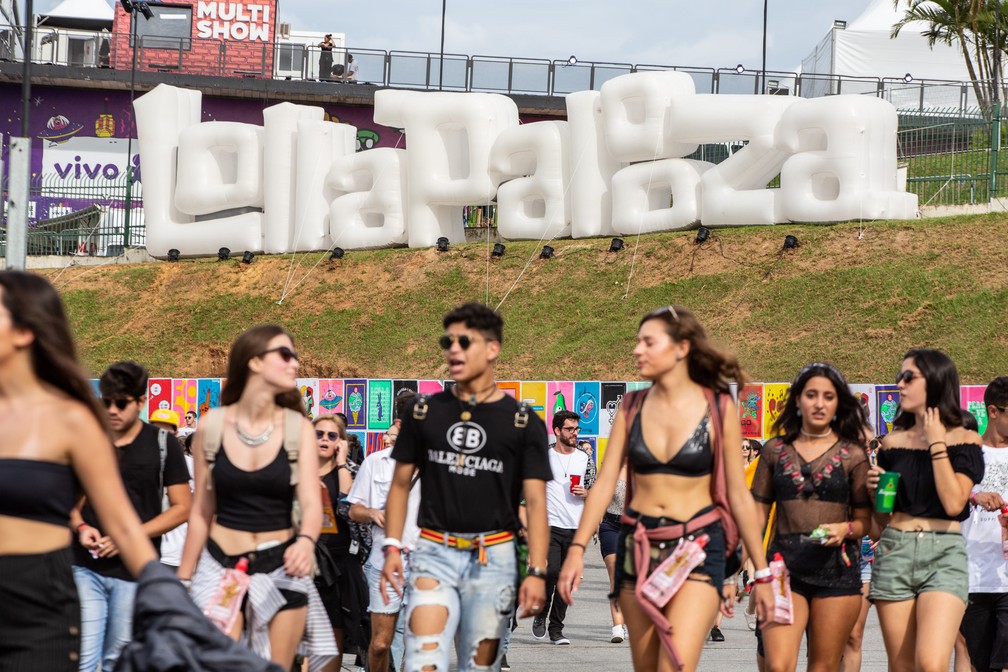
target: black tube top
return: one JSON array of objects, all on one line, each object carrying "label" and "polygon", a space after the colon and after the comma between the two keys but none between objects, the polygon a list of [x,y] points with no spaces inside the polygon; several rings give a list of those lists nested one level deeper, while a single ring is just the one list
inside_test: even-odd
[{"label": "black tube top", "polygon": [[713,471],[713,457],[710,434],[710,415],[709,410],[677,453],[669,461],[662,463],[657,460],[647,446],[642,435],[640,412],[637,414],[632,425],[629,438],[628,459],[634,470],[640,474],[660,473],[691,477],[705,476]]},{"label": "black tube top", "polygon": [[0,458],[0,515],[8,516],[63,526],[68,526],[70,511],[74,505],[78,487],[76,476],[69,465],[46,461],[9,458]]},{"label": "black tube top", "polygon": [[264,532],[286,529],[292,526],[291,512],[295,488],[290,485],[290,465],[286,450],[281,446],[275,459],[271,463],[256,471],[243,471],[232,464],[222,446],[218,453],[213,471],[214,488],[216,492],[216,515],[218,524],[231,529],[253,532]]}]

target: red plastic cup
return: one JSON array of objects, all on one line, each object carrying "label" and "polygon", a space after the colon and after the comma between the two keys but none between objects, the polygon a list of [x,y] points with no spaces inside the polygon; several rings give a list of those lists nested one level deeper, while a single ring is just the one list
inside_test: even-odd
[{"label": "red plastic cup", "polygon": [[571,478],[570,491],[573,495],[574,489],[576,486],[580,485],[581,479],[581,475],[571,475],[570,480]]}]

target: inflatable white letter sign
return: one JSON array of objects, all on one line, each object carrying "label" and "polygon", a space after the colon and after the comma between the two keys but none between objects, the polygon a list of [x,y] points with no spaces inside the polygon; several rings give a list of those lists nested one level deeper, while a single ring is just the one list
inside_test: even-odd
[{"label": "inflatable white letter sign", "polygon": [[[201,93],[162,85],[135,101],[149,253],[163,257],[171,247],[188,256],[214,255],[220,247],[274,253],[342,248],[355,249],[402,245],[430,247],[443,235],[453,242],[463,241],[462,206],[497,202],[500,235],[510,239],[574,238],[677,230],[699,226],[770,225],[789,222],[823,223],[856,219],[912,219],[917,215],[918,197],[897,188],[895,108],[887,101],[855,95],[812,99],[776,96],[696,94],[691,77],[675,71],[624,74],[603,84],[601,92],[587,91],[567,95],[568,120],[519,124],[516,104],[504,95],[383,90],[375,94],[374,122],[405,130],[406,150],[381,148],[355,154],[356,127],[324,121],[322,108],[283,103],[264,110],[264,126],[227,122],[200,122]],[[700,145],[723,144],[729,157],[717,164],[688,158]],[[780,188],[766,188],[780,174]]]}]

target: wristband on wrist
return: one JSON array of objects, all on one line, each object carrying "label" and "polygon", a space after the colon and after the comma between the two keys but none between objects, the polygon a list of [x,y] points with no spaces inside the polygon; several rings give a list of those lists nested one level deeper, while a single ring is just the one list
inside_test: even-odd
[{"label": "wristband on wrist", "polygon": [[937,441],[930,443],[928,447],[929,450],[935,446],[936,445],[945,445],[947,448],[947,445],[945,441]]},{"label": "wristband on wrist", "polygon": [[546,572],[543,568],[535,566],[531,566],[527,568],[526,575],[528,577],[532,577],[541,579],[546,580]]},{"label": "wristband on wrist", "polygon": [[586,545],[582,543],[576,542],[572,542],[568,545],[571,547],[578,547],[582,549],[582,551],[586,551]]},{"label": "wristband on wrist", "polygon": [[318,542],[314,539],[310,536],[306,534],[297,534],[294,539],[303,538],[308,540],[314,545]]},{"label": "wristband on wrist", "polygon": [[382,544],[382,548],[393,547],[397,550],[401,550],[403,546],[402,542],[396,538],[387,537],[383,540]]},{"label": "wristband on wrist", "polygon": [[758,577],[753,579],[752,584],[767,584],[772,582],[774,578],[770,575],[766,575],[768,576]]},{"label": "wristband on wrist", "polygon": [[851,521],[847,521],[848,532],[847,535],[850,538],[854,538],[854,533],[853,522]]},{"label": "wristband on wrist", "polygon": [[976,494],[978,493],[974,492],[971,492],[969,499],[970,504],[973,506],[977,506]]},{"label": "wristband on wrist", "polygon": [[401,547],[393,546],[383,546],[382,551],[383,555],[387,555],[391,553],[401,553]]},{"label": "wristband on wrist", "polygon": [[753,574],[753,580],[758,582],[762,579],[772,578],[772,573],[769,567],[760,570],[756,570]]},{"label": "wristband on wrist", "polygon": [[79,534],[82,528],[90,526],[85,522],[80,523],[77,527],[76,525],[75,531],[78,535]]}]

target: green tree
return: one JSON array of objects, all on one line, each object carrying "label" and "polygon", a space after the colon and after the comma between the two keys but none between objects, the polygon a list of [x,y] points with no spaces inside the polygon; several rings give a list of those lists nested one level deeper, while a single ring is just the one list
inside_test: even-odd
[{"label": "green tree", "polygon": [[[996,88],[994,77],[994,63],[997,56],[1005,50],[1005,35],[1008,22],[1002,0],[910,0],[903,17],[892,28],[890,36],[894,38],[909,24],[924,23],[926,27],[921,33],[933,49],[936,42],[958,47],[962,54],[979,106],[985,116],[989,119],[994,100],[1004,101],[1003,91]],[[894,7],[900,7],[904,0],[894,0]],[[999,66],[998,70],[1003,80],[1003,72]],[[996,17],[1000,23],[995,30]],[[997,42],[999,49],[993,48]]]}]

